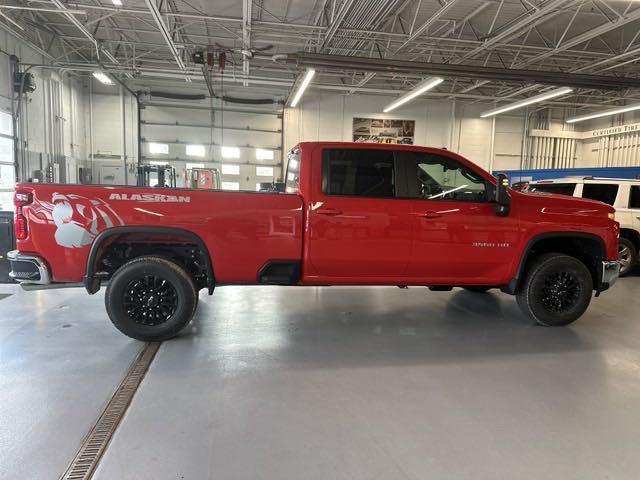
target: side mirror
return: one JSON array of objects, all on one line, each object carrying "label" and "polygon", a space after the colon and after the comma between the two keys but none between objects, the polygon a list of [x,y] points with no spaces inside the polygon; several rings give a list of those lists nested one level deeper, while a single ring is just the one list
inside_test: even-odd
[{"label": "side mirror", "polygon": [[509,214],[510,206],[510,197],[508,193],[508,189],[509,183],[508,177],[504,174],[498,174],[495,193],[496,213],[497,216],[506,216]]}]

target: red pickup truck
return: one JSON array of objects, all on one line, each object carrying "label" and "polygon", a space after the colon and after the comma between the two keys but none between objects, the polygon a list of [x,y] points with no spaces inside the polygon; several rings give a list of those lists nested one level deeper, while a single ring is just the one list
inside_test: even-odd
[{"label": "red pickup truck", "polygon": [[404,145],[383,145],[328,142],[303,142],[289,152],[285,193],[233,192],[123,186],[88,186],[27,183],[17,184],[15,196],[17,249],[9,254],[13,278],[25,284],[82,283],[91,295],[107,282],[105,301],[110,320],[125,334],[140,340],[164,340],[177,334],[191,319],[197,307],[198,290],[233,284],[314,285],[417,285],[445,291],[457,286],[479,291],[497,288],[515,295],[522,310],[542,326],[566,325],[583,315],[593,296],[610,287],[618,277],[617,246],[618,229],[613,208],[603,203],[563,196],[520,193],[507,188],[506,178],[493,176],[462,157],[447,150]]}]

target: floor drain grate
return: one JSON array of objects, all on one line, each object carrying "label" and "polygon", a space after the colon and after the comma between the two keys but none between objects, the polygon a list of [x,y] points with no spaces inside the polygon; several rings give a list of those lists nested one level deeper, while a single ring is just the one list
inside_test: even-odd
[{"label": "floor drain grate", "polygon": [[86,480],[90,479],[112,436],[118,426],[160,346],[160,342],[152,342],[146,344],[135,360],[95,424],[84,440],[75,457],[60,480]]}]

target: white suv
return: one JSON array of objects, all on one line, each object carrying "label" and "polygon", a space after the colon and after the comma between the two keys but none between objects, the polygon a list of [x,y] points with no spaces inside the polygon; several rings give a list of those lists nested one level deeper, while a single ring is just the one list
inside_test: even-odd
[{"label": "white suv", "polygon": [[613,206],[616,210],[616,219],[620,224],[620,236],[618,248],[619,260],[621,267],[620,276],[628,274],[638,260],[638,253],[640,249],[640,180],[586,177],[567,177],[556,179],[531,181],[525,191],[561,194],[597,200]]}]

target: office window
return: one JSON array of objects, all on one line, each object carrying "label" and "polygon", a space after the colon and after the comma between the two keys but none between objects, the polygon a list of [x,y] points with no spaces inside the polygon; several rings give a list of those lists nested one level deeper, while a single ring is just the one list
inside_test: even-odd
[{"label": "office window", "polygon": [[273,160],[274,156],[274,154],[273,150],[263,149],[257,148],[255,152],[257,161],[258,160]]},{"label": "office window", "polygon": [[203,145],[190,144],[186,145],[186,155],[190,156],[203,157],[205,156],[205,146]]},{"label": "office window", "polygon": [[618,185],[614,184],[601,184],[585,183],[583,186],[583,198],[586,198],[603,202],[612,205],[614,205],[618,190]]},{"label": "office window", "polygon": [[221,183],[221,189],[224,190],[233,190],[238,191],[239,189],[239,182],[234,182],[224,181],[222,182]]},{"label": "office window", "polygon": [[168,154],[169,152],[169,146],[168,144],[160,143],[149,143],[148,146],[148,150],[150,154]]},{"label": "office window", "polygon": [[274,171],[273,167],[263,166],[256,166],[256,176],[267,177],[273,177],[274,173]]},{"label": "office window", "polygon": [[239,165],[235,164],[222,164],[221,173],[224,175],[238,175],[240,174],[239,169]]},{"label": "office window", "polygon": [[394,156],[392,151],[388,150],[356,149],[325,149],[323,153],[323,191],[329,195],[347,195],[369,197],[394,197],[395,190]]}]

